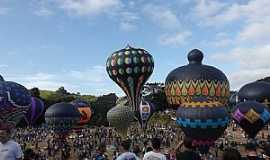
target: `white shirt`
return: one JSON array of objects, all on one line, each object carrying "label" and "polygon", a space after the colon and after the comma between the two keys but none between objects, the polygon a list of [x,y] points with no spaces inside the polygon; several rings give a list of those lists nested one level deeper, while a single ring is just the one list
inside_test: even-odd
[{"label": "white shirt", "polygon": [[138,160],[139,159],[134,153],[128,152],[124,152],[126,153],[123,153],[119,156],[118,156],[116,160]]},{"label": "white shirt", "polygon": [[151,151],[149,152],[148,152],[144,155],[143,160],[166,160],[166,156],[164,154],[158,153]]},{"label": "white shirt", "polygon": [[15,160],[21,158],[23,158],[23,153],[21,148],[19,144],[16,142],[12,140],[11,140],[7,141],[7,142],[3,144],[0,141],[0,160]]}]

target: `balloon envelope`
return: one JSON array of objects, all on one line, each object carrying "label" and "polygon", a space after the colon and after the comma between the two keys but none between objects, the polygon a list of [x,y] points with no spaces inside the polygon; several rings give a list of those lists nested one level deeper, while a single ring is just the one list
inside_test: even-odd
[{"label": "balloon envelope", "polygon": [[242,102],[236,105],[234,111],[232,112],[232,116],[235,122],[241,126],[241,127],[246,133],[250,138],[255,138],[258,132],[269,122],[270,118],[270,110],[264,105],[258,102],[254,101],[244,101],[246,102]]},{"label": "balloon envelope", "polygon": [[146,50],[138,48],[133,48],[129,46],[125,48],[120,50],[113,53],[107,60],[106,65],[106,69],[108,73],[110,78],[120,86],[127,96],[129,100],[130,106],[132,107],[132,111],[138,111],[140,102],[141,100],[141,93],[142,87],[152,73],[154,68],[154,62],[152,57]]},{"label": "balloon envelope", "polygon": [[238,93],[239,97],[239,101],[244,102],[242,101],[249,100],[254,100],[258,102],[262,103],[270,107],[270,83],[268,82],[261,81],[258,81],[254,82],[247,84],[240,88],[239,92]]},{"label": "balloon envelope", "polygon": [[239,102],[238,93],[236,92],[237,93],[232,94],[229,99],[229,104],[230,106],[234,106]]},{"label": "balloon envelope", "polygon": [[17,83],[8,81],[0,81],[0,121],[8,121],[17,124],[21,119],[25,118],[25,115],[31,104],[31,97],[27,89],[23,86]]},{"label": "balloon envelope", "polygon": [[30,125],[34,125],[38,119],[43,113],[45,109],[45,105],[44,105],[43,101],[38,98],[34,97],[32,97],[31,100],[31,106],[28,111],[26,116],[28,124]]},{"label": "balloon envelope", "polygon": [[155,110],[154,106],[151,103],[144,100],[142,100],[140,105],[139,114],[140,114],[139,121],[140,124],[142,129],[146,129],[147,127],[148,120],[150,119],[153,114]]},{"label": "balloon envelope", "polygon": [[90,105],[85,101],[77,99],[77,100],[72,101],[71,104],[75,106],[78,110],[80,113],[81,114],[80,119],[78,123],[79,125],[83,125],[87,124],[90,120],[92,116],[92,111]]},{"label": "balloon envelope", "polygon": [[76,125],[80,118],[80,114],[77,108],[71,104],[63,102],[61,103],[57,103],[51,106],[46,110],[45,115],[45,120],[48,125],[57,133],[64,133],[68,132],[72,129],[74,125]]},{"label": "balloon envelope", "polygon": [[216,68],[212,66],[204,65],[202,63],[203,58],[203,54],[199,49],[195,49],[190,51],[188,55],[189,64],[184,66],[179,67],[175,69],[169,73],[166,79],[165,86],[165,92],[167,100],[171,107],[176,108],[183,103],[192,101],[193,97],[205,97],[214,101],[218,101],[223,104],[227,104],[230,92],[229,86],[229,82],[227,78],[223,72]]},{"label": "balloon envelope", "polygon": [[4,81],[4,79],[0,74],[0,81]]},{"label": "balloon envelope", "polygon": [[126,137],[128,128],[132,121],[134,117],[134,113],[131,111],[130,107],[126,106],[117,106],[111,109],[107,112],[107,119],[111,126],[115,127],[118,132],[119,132],[122,137]]},{"label": "balloon envelope", "polygon": [[229,117],[225,107],[220,102],[214,101],[205,100],[205,98],[198,98],[192,102],[183,103],[178,109],[176,114],[177,118],[177,123],[182,129],[187,137],[190,137],[193,141],[194,145],[199,146],[209,146],[214,144],[215,140],[219,138],[224,132],[229,122]]}]

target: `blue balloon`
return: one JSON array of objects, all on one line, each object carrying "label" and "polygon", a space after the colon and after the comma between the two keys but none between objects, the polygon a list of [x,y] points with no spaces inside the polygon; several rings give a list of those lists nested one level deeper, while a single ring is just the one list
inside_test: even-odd
[{"label": "blue balloon", "polygon": [[8,121],[13,123],[16,124],[23,118],[25,118],[25,115],[31,104],[31,97],[27,89],[23,86],[17,83],[9,81],[0,81],[0,121]]},{"label": "blue balloon", "polygon": [[139,117],[138,119],[142,129],[146,129],[147,128],[147,124],[149,120],[155,111],[155,108],[153,104],[147,101],[143,100],[142,99],[139,109]]}]

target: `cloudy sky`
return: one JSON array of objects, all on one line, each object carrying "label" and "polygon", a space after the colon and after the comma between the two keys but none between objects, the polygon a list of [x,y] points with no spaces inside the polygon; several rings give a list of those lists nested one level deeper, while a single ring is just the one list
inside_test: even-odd
[{"label": "cloudy sky", "polygon": [[134,47],[144,48],[153,55],[155,62],[155,69],[150,81],[164,82],[167,75],[172,69],[187,63],[186,54],[193,48],[201,49],[205,56],[204,63],[213,65],[224,71],[228,77],[233,89],[237,89],[246,83],[270,75],[270,0],[230,0],[226,1],[212,0],[172,0],[168,1],[160,0],[58,0],[0,0],[0,73],[5,79],[18,82],[29,88],[36,87],[43,89],[56,90],[59,86],[63,86],[72,92],[88,93],[98,95],[114,92],[122,94],[121,90],[107,75],[105,68],[106,59],[111,53],[125,47],[128,43]]}]

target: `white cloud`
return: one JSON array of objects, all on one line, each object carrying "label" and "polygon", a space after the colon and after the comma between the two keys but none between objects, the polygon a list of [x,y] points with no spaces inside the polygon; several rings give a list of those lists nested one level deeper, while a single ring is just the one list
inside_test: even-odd
[{"label": "white cloud", "polygon": [[[41,89],[50,90],[56,90],[63,85],[68,91],[73,92],[80,92],[84,94],[86,93],[97,94],[101,95],[102,94],[106,94],[108,90],[113,91],[111,84],[112,82],[107,74],[104,66],[93,66],[89,68],[81,70],[74,70],[66,71],[59,73],[44,73],[42,72],[30,74],[17,74],[11,75],[7,73],[6,80],[14,81],[20,83],[28,88],[37,87]],[[99,90],[95,89],[99,88]]]},{"label": "white cloud", "polygon": [[7,68],[9,66],[6,64],[0,64],[0,69],[3,68]]},{"label": "white cloud", "polygon": [[265,21],[266,19],[270,20],[270,1],[268,0],[255,0],[240,4],[236,2],[237,3],[227,4],[212,0],[199,0],[194,10],[197,16],[201,17],[201,24],[208,25],[217,26],[226,24],[230,22],[236,21],[239,23],[242,21],[248,23],[252,22]]},{"label": "white cloud", "polygon": [[131,31],[137,29],[137,26],[136,25],[139,19],[140,19],[138,15],[136,13],[128,11],[124,11],[122,12],[121,12],[119,16],[120,16],[120,25],[119,23],[120,30],[127,31]]},{"label": "white cloud", "polygon": [[270,75],[270,70],[269,68],[253,69],[244,69],[244,68],[237,71],[233,72],[229,74],[228,75],[229,80],[231,83],[231,88],[235,90],[241,89],[240,88],[240,87],[248,83],[255,81],[259,79],[264,79],[262,78],[269,77]]},{"label": "white cloud", "polygon": [[120,22],[120,30],[127,31],[131,31],[136,29],[136,25],[130,22]]},{"label": "white cloud", "polygon": [[156,24],[165,29],[175,29],[180,27],[181,25],[180,21],[175,13],[170,9],[166,7],[162,6],[155,5],[149,4],[143,8],[143,13],[151,20]]},{"label": "white cloud", "polygon": [[215,40],[209,41],[203,41],[203,44],[207,46],[211,46],[211,45],[215,47],[221,48],[228,47],[228,46],[233,44],[234,43],[236,42],[231,38],[229,34],[225,32],[220,32],[218,33],[217,33],[214,39]]},{"label": "white cloud", "polygon": [[103,66],[94,66],[88,69],[84,70],[77,71],[79,70],[73,70],[68,73],[67,72],[67,76],[69,76],[74,79],[78,80],[82,82],[85,82],[89,84],[93,83],[94,84],[103,84],[108,80],[108,76],[106,72],[106,68]]},{"label": "white cloud", "polygon": [[58,89],[59,87],[64,86],[67,90],[72,92],[76,92],[77,91],[73,88],[77,88],[77,86],[72,85],[65,83],[61,82],[60,84],[60,82],[50,81],[35,81],[31,82],[26,82],[24,83],[25,87],[29,88],[38,87],[39,89],[46,90],[50,90],[54,91]]},{"label": "white cloud", "polygon": [[197,3],[194,9],[196,14],[198,15],[196,16],[203,17],[209,17],[214,16],[219,13],[221,9],[223,9],[226,5],[226,4],[219,1],[211,0],[197,0]]},{"label": "white cloud", "polygon": [[0,7],[0,15],[6,15],[10,10],[10,8],[2,7]]},{"label": "white cloud", "polygon": [[55,13],[53,11],[47,8],[40,8],[40,9],[35,11],[34,14],[38,16],[47,17],[51,16]]},{"label": "white cloud", "polygon": [[265,77],[270,76],[270,65],[269,61],[270,57],[270,45],[261,45],[263,46],[258,46],[247,48],[235,48],[226,53],[217,53],[210,58],[212,58],[222,63],[232,63],[232,64],[236,62],[240,64],[238,68],[234,68],[234,70],[228,75],[231,83],[232,83],[232,88],[236,89],[240,87],[242,85],[249,82],[264,78]]},{"label": "white cloud", "polygon": [[[254,42],[258,44],[264,43],[268,43],[269,45],[270,37],[270,19],[268,20],[263,21],[265,22],[254,22],[249,24],[244,27],[242,31],[240,31],[236,39],[237,41],[242,42],[250,42],[254,44]],[[269,11],[270,13],[270,10]]]},{"label": "white cloud", "polygon": [[82,15],[80,16],[87,15],[95,15],[107,12],[110,12],[115,9],[119,8],[122,4],[120,0],[58,0],[59,4],[60,4],[60,8],[64,9],[72,13],[76,13],[78,15]]},{"label": "white cloud", "polygon": [[182,45],[186,44],[186,43],[190,37],[191,37],[192,33],[188,31],[183,31],[185,32],[179,32],[172,34],[165,34],[160,37],[159,42],[162,45],[177,47]]},{"label": "white cloud", "polygon": [[227,61],[230,62],[234,62],[237,60],[242,68],[249,69],[253,69],[270,68],[270,62],[269,64],[270,54],[270,45],[266,45],[262,46],[258,46],[249,48],[235,48],[226,53],[217,53],[211,57],[221,62]]}]

